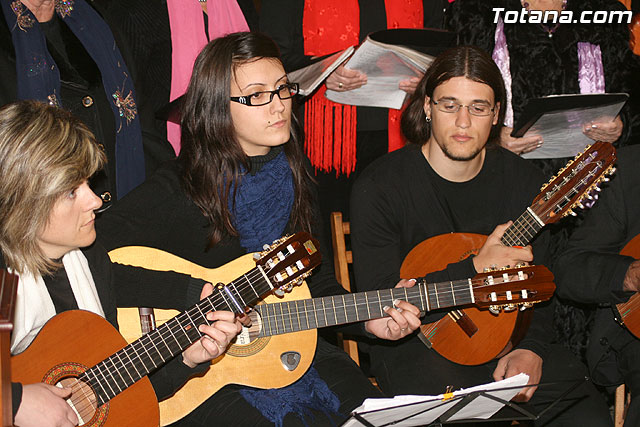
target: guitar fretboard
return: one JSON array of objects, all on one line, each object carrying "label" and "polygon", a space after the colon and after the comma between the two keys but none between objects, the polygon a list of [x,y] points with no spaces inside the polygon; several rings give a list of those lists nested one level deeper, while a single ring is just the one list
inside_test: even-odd
[{"label": "guitar fretboard", "polygon": [[473,304],[474,298],[471,279],[431,284],[425,283],[417,284],[411,288],[397,288],[291,301],[259,305],[253,308],[258,311],[262,320],[262,326],[259,336],[268,336],[368,320],[387,316],[383,309],[386,305],[392,308],[394,300],[398,299],[407,301],[418,307],[422,311],[427,311],[454,306]]},{"label": "guitar fretboard", "polygon": [[211,324],[206,318],[206,313],[218,310],[228,310],[237,312],[254,303],[273,288],[260,266],[256,267],[224,287],[220,287],[210,296],[122,349],[113,355],[84,372],[80,379],[90,384],[96,394],[98,407],[107,402],[124,390],[180,353],[203,335],[198,329],[201,324]]},{"label": "guitar fretboard", "polygon": [[501,242],[506,246],[527,246],[544,225],[535,215],[529,207],[512,225],[505,230]]}]

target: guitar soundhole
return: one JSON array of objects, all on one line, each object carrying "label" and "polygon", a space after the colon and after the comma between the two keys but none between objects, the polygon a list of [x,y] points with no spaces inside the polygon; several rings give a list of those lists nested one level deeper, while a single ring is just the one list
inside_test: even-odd
[{"label": "guitar soundhole", "polygon": [[70,388],[73,391],[71,397],[67,399],[67,402],[75,412],[78,417],[81,426],[94,427],[99,427],[105,424],[109,407],[108,402],[97,409],[97,399],[93,390],[90,385],[77,378],[88,368],[84,366],[76,363],[66,363],[68,364],[59,365],[50,370],[43,379],[44,383]]},{"label": "guitar soundhole", "polygon": [[262,319],[260,315],[256,310],[252,310],[249,314],[251,321],[251,326],[247,327],[243,326],[242,331],[237,336],[232,345],[228,349],[226,353],[228,355],[238,357],[244,357],[251,356],[258,353],[266,346],[269,341],[270,337],[258,337],[262,329]]}]

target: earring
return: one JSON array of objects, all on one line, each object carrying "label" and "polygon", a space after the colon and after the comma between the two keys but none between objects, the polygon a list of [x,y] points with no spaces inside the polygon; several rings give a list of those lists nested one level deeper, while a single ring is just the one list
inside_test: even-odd
[{"label": "earring", "polygon": [[426,115],[425,114],[425,119],[427,123],[430,123],[431,121],[430,117]]}]

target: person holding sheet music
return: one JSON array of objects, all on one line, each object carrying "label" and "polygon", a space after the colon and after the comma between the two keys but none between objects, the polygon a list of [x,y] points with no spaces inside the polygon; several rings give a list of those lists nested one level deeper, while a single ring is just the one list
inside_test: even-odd
[{"label": "person holding sheet music", "polygon": [[[536,137],[510,138],[511,128],[520,116],[528,99],[557,94],[608,93],[624,92],[631,96],[615,122],[595,123],[585,126],[585,135],[592,139],[612,142],[617,147],[634,144],[640,141],[640,94],[637,77],[640,73],[640,60],[629,48],[629,31],[627,23],[541,23],[496,23],[493,8],[503,8],[507,11],[519,11],[525,7],[531,10],[571,11],[575,19],[583,10],[600,11],[625,11],[624,6],[617,0],[538,0],[534,1],[506,0],[487,2],[480,0],[456,0],[448,11],[448,28],[458,33],[459,43],[476,45],[491,54],[500,69],[507,86],[511,91],[511,102],[507,102],[505,125],[501,134],[501,145],[518,154],[535,150],[541,142]],[[554,324],[557,335],[577,355],[584,354],[591,314],[588,308],[563,303],[557,306]],[[552,259],[561,252],[573,230],[583,218],[579,217],[574,221],[562,223],[552,229]],[[566,158],[551,159],[531,159],[533,163],[542,169],[547,179],[568,162]]]},{"label": "person holding sheet music", "polygon": [[[182,150],[176,162],[169,164],[136,191],[104,215],[97,224],[100,240],[108,249],[129,245],[141,245],[159,248],[207,268],[216,268],[248,252],[261,251],[264,245],[288,232],[310,230],[319,238],[324,261],[308,281],[312,297],[345,294],[345,290],[336,282],[330,257],[325,256],[326,245],[320,230],[308,160],[304,158],[301,129],[292,113],[292,100],[298,85],[289,81],[279,58],[278,48],[271,39],[258,33],[235,33],[215,40],[208,44],[197,58],[182,111]],[[305,425],[332,425],[345,419],[365,398],[383,396],[344,352],[320,338],[311,368],[296,382],[282,389],[262,390],[246,386],[226,385],[180,421],[178,425],[210,425],[215,422],[225,425]],[[419,326],[416,308],[405,302],[396,304],[403,312],[387,308],[390,317],[367,322],[367,330],[382,338],[397,339],[404,337]],[[364,333],[360,324],[353,326],[352,332]],[[274,373],[256,371],[255,375],[278,375]],[[402,281],[401,286],[411,286],[412,282]]]},{"label": "person holding sheet music", "polygon": [[[536,167],[497,144],[504,112],[505,89],[498,69],[486,53],[475,47],[456,47],[438,56],[419,84],[402,117],[403,131],[412,144],[380,158],[370,166],[356,182],[352,196],[351,236],[356,284],[363,290],[383,289],[398,280],[403,259],[417,244],[428,238],[452,232],[482,233],[489,236],[478,253],[463,260],[451,259],[446,269],[427,274],[426,280],[431,283],[471,277],[489,267],[511,265],[526,262],[545,263],[548,234],[543,232],[526,248],[505,246],[500,240],[511,221],[521,215],[537,193],[544,177]],[[421,342],[415,334],[395,343],[377,342],[370,350],[372,369],[382,389],[389,394],[423,394],[436,395],[444,392],[447,386],[466,387],[504,378],[523,372],[529,375],[529,384],[583,378],[587,370],[574,356],[551,341],[553,306],[549,303],[536,304],[530,327],[520,344],[498,360],[476,366],[459,365],[444,358]],[[591,383],[584,383],[570,396],[539,421],[539,425],[577,425],[602,426],[610,423],[607,407]],[[519,400],[528,401],[539,411],[562,393],[567,384],[527,388],[518,396]],[[435,322],[443,313],[430,313],[422,323]]]},{"label": "person holding sheet music", "polygon": [[[510,137],[511,130],[528,99],[557,94],[624,92],[631,94],[631,98],[619,116],[612,122],[593,123],[585,125],[584,132],[590,139],[612,142],[617,146],[633,144],[640,130],[640,110],[638,106],[638,91],[636,74],[640,71],[638,58],[634,56],[629,46],[629,30],[626,23],[541,23],[504,23],[504,10],[500,21],[496,24],[494,8],[502,8],[506,11],[519,11],[525,8],[531,11],[552,11],[559,15],[564,11],[571,11],[577,20],[583,10],[600,11],[625,11],[624,6],[618,0],[589,0],[585,1],[565,0],[503,0],[491,3],[477,0],[456,0],[449,10],[448,27],[459,34],[459,43],[476,45],[492,54],[513,96],[507,105],[507,115],[501,137],[501,145],[517,153],[532,151],[545,142],[532,137],[514,138]],[[535,160],[548,177],[564,164],[566,159]]]},{"label": "person holding sheet music", "polygon": [[[389,151],[399,148],[404,144],[399,126],[400,111],[371,107],[358,107],[334,103],[325,98],[325,91],[329,89],[342,92],[358,88],[366,83],[367,76],[357,71],[340,66],[327,78],[326,83],[304,102],[305,151],[316,171],[316,178],[319,184],[319,202],[325,229],[328,234],[330,212],[341,211],[345,220],[349,220],[349,198],[353,182],[369,163]],[[275,40],[281,50],[285,70],[290,72],[310,64],[313,58],[330,54],[361,43],[371,32],[395,28],[443,28],[445,0],[269,0],[262,2],[260,14],[260,29]],[[418,78],[401,81],[399,88],[412,94]]]},{"label": "person holding sheet music", "polygon": [[640,234],[640,175],[637,168],[640,163],[640,146],[630,146],[618,150],[617,170],[610,183],[604,186],[602,195],[592,210],[586,213],[584,222],[572,235],[566,248],[554,265],[558,295],[579,303],[598,306],[587,352],[587,360],[593,381],[606,387],[625,383],[631,393],[631,403],[625,416],[625,426],[640,426],[640,371],[637,363],[640,358],[640,341],[637,336],[637,325],[632,332],[615,321],[623,319],[626,325],[634,325],[635,309],[628,312],[618,309],[619,314],[614,314],[614,305],[626,302],[640,291],[640,257],[637,243],[635,249],[622,256],[621,250]]},{"label": "person holding sheet music", "polygon": [[[105,317],[113,326],[117,326],[116,306],[148,305],[184,309],[197,301],[187,302],[185,288],[194,287],[190,277],[173,273],[159,273],[111,263],[104,249],[95,243],[94,212],[103,204],[89,187],[86,181],[106,160],[89,129],[67,111],[34,101],[23,101],[0,108],[0,268],[8,268],[19,275],[19,280],[11,345],[12,354],[20,353],[28,347],[46,321],[56,314],[67,310],[80,309],[92,311]],[[203,372],[210,366],[207,362],[223,353],[231,340],[240,331],[240,325],[231,312],[218,311],[207,315],[214,324],[200,326],[204,336],[150,377],[158,396],[165,397],[171,394],[192,375]],[[16,426],[74,426],[78,424],[76,413],[65,401],[71,394],[71,388],[60,388],[43,383],[27,384],[14,383],[12,388],[14,421]],[[210,294],[213,289],[209,283],[202,291],[202,298]],[[171,300],[157,298],[160,293],[171,294]]]}]

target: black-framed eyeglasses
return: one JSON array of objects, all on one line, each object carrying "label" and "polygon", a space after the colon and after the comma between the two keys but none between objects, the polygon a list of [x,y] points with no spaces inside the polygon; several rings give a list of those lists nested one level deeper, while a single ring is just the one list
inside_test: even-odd
[{"label": "black-framed eyeglasses", "polygon": [[438,101],[432,100],[431,102],[436,106],[438,110],[447,113],[457,113],[461,107],[466,107],[469,113],[474,116],[487,116],[494,112],[495,107],[491,107],[490,105],[483,103],[474,103],[467,105],[461,104],[455,101],[451,100],[444,100]]},{"label": "black-framed eyeglasses", "polygon": [[271,91],[264,91],[256,92],[250,95],[234,97],[230,97],[230,100],[248,106],[260,106],[268,104],[272,102],[275,95],[276,95],[282,100],[289,99],[298,93],[299,89],[298,83],[288,83],[282,85]]}]

